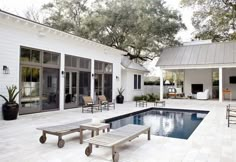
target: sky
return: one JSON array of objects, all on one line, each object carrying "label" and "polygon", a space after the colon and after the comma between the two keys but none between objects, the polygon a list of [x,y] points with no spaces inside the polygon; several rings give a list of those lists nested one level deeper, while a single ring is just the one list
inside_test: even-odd
[{"label": "sky", "polygon": [[[53,1],[54,0],[0,0],[0,9],[22,16],[24,16],[25,11],[30,8],[39,9],[40,9],[43,4]],[[176,36],[178,39],[179,37],[182,42],[187,42],[191,41],[192,35],[193,31],[194,33],[194,28],[192,25],[191,21],[192,13],[192,9],[190,8],[181,8],[180,4],[180,0],[165,0],[168,7],[172,9],[176,9],[181,13],[183,21],[185,24],[187,28],[187,30],[183,30],[179,32]],[[154,59],[156,60],[146,62],[144,65],[151,73],[148,75],[153,76],[159,76],[160,72],[159,68],[155,67],[155,65],[157,61],[157,59]]]}]

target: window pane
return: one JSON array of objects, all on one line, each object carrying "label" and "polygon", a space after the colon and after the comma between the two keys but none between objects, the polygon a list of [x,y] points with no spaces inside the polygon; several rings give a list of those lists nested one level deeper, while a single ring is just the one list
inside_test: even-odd
[{"label": "window pane", "polygon": [[31,57],[31,62],[40,63],[40,51],[34,50],[32,50]]},{"label": "window pane", "polygon": [[[86,69],[90,69],[90,61],[91,60],[87,59],[80,58],[80,68]],[[95,64],[96,64],[96,63],[95,62]]]},{"label": "window pane", "polygon": [[72,57],[72,67],[77,67],[77,57]]},{"label": "window pane", "polygon": [[30,60],[30,50],[29,49],[21,48],[21,61],[24,62],[29,62]]},{"label": "window pane", "polygon": [[52,54],[52,57],[51,64],[55,65],[59,65],[59,58],[58,54]]},{"label": "window pane", "polygon": [[46,64],[50,64],[51,60],[51,53],[45,52],[44,52],[44,58],[43,63]]},{"label": "window pane", "polygon": [[95,62],[95,70],[102,71],[102,64],[104,63],[96,61]]},{"label": "window pane", "polygon": [[112,64],[107,63],[103,64],[105,65],[104,68],[104,72],[107,72],[112,73]]},{"label": "window pane", "polygon": [[141,89],[141,75],[138,75],[138,89]]},{"label": "window pane", "polygon": [[134,78],[134,89],[137,89],[137,75],[135,73]]},{"label": "window pane", "polygon": [[70,67],[71,65],[71,56],[65,56],[65,66],[66,66]]}]

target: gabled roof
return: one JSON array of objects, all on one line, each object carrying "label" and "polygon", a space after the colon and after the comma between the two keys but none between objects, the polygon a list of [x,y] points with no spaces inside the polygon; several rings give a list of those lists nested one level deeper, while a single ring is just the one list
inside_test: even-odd
[{"label": "gabled roof", "polygon": [[181,66],[202,65],[207,65],[228,64],[236,64],[236,41],[231,41],[233,42],[222,42],[205,44],[197,45],[191,45],[164,49],[156,65],[159,66]]},{"label": "gabled roof", "polygon": [[144,72],[149,72],[146,68],[139,64],[134,62],[127,57],[128,56],[123,56],[121,63],[122,66],[126,69],[136,70]]},{"label": "gabled roof", "polygon": [[71,33],[66,32],[56,29],[44,24],[31,20],[25,18],[8,12],[4,11],[0,9],[0,18],[5,16],[6,17],[10,17],[16,20],[17,21],[30,23],[28,24],[35,24],[33,25],[40,28],[40,29],[44,28],[45,29],[50,29],[52,31],[59,32],[61,34],[73,37],[80,41],[85,42],[89,43],[87,44],[92,44],[92,45],[101,47],[105,49],[109,49],[115,51],[119,54],[122,55],[127,53],[128,52],[115,48],[99,43],[95,41],[83,38]]}]

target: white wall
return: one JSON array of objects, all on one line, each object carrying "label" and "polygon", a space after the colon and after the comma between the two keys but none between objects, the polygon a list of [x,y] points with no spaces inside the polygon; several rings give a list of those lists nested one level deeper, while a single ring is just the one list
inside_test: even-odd
[{"label": "white wall", "polygon": [[[231,77],[229,76],[236,76],[236,68],[224,68],[223,71],[223,89],[226,89],[227,88],[232,91],[232,99],[236,99],[236,84],[230,84],[229,78]],[[225,95],[225,99],[229,99],[229,95]]]},{"label": "white wall", "polygon": [[191,84],[203,84],[203,90],[208,89],[209,89],[210,97],[212,96],[212,69],[188,69],[190,70],[185,70],[184,88],[184,90],[185,95],[191,94]]},{"label": "white wall", "polygon": [[[98,60],[113,63],[113,99],[117,94],[117,88],[119,88],[121,84],[121,81],[116,79],[116,75],[121,78],[121,57],[122,51],[115,50],[109,47],[94,43],[90,41],[83,40],[73,36],[44,27],[36,25],[35,24],[18,19],[18,20],[13,17],[7,17],[2,13],[0,13],[0,37],[1,35],[0,44],[0,94],[7,95],[6,85],[11,85],[13,84],[19,86],[19,71],[20,63],[19,59],[20,53],[20,46],[30,47],[45,50],[56,52],[62,54],[61,60],[61,64],[64,65],[64,54],[75,55],[75,56],[88,58],[94,60]],[[10,70],[10,74],[3,74],[2,69],[3,65],[8,66]],[[61,74],[60,78],[61,82],[60,88],[60,92],[64,92],[64,79]],[[61,93],[61,99],[60,110],[63,105],[64,101],[64,95],[65,94]],[[0,100],[0,106],[4,102],[1,98]],[[61,66],[61,70],[64,70],[63,66]],[[2,116],[0,113],[0,119]]]},{"label": "white wall", "polygon": [[[123,69],[122,72],[122,87],[125,88],[124,95],[124,100],[127,101],[133,101],[134,96],[137,96],[144,95],[144,74],[143,72],[127,69]],[[137,90],[138,89],[134,89],[134,74],[141,75],[141,89]]]}]

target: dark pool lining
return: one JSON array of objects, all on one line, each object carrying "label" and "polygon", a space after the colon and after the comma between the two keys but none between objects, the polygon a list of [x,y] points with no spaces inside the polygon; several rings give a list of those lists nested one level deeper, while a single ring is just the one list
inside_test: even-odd
[{"label": "dark pool lining", "polygon": [[149,108],[133,112],[126,114],[121,115],[110,118],[104,120],[105,123],[109,123],[117,120],[121,120],[120,119],[128,117],[133,116],[140,113],[146,112],[152,110],[160,110],[167,111],[182,112],[191,112],[202,113],[207,114],[210,112],[206,110],[196,110],[182,109],[166,108],[158,108],[152,107],[150,108]]}]

